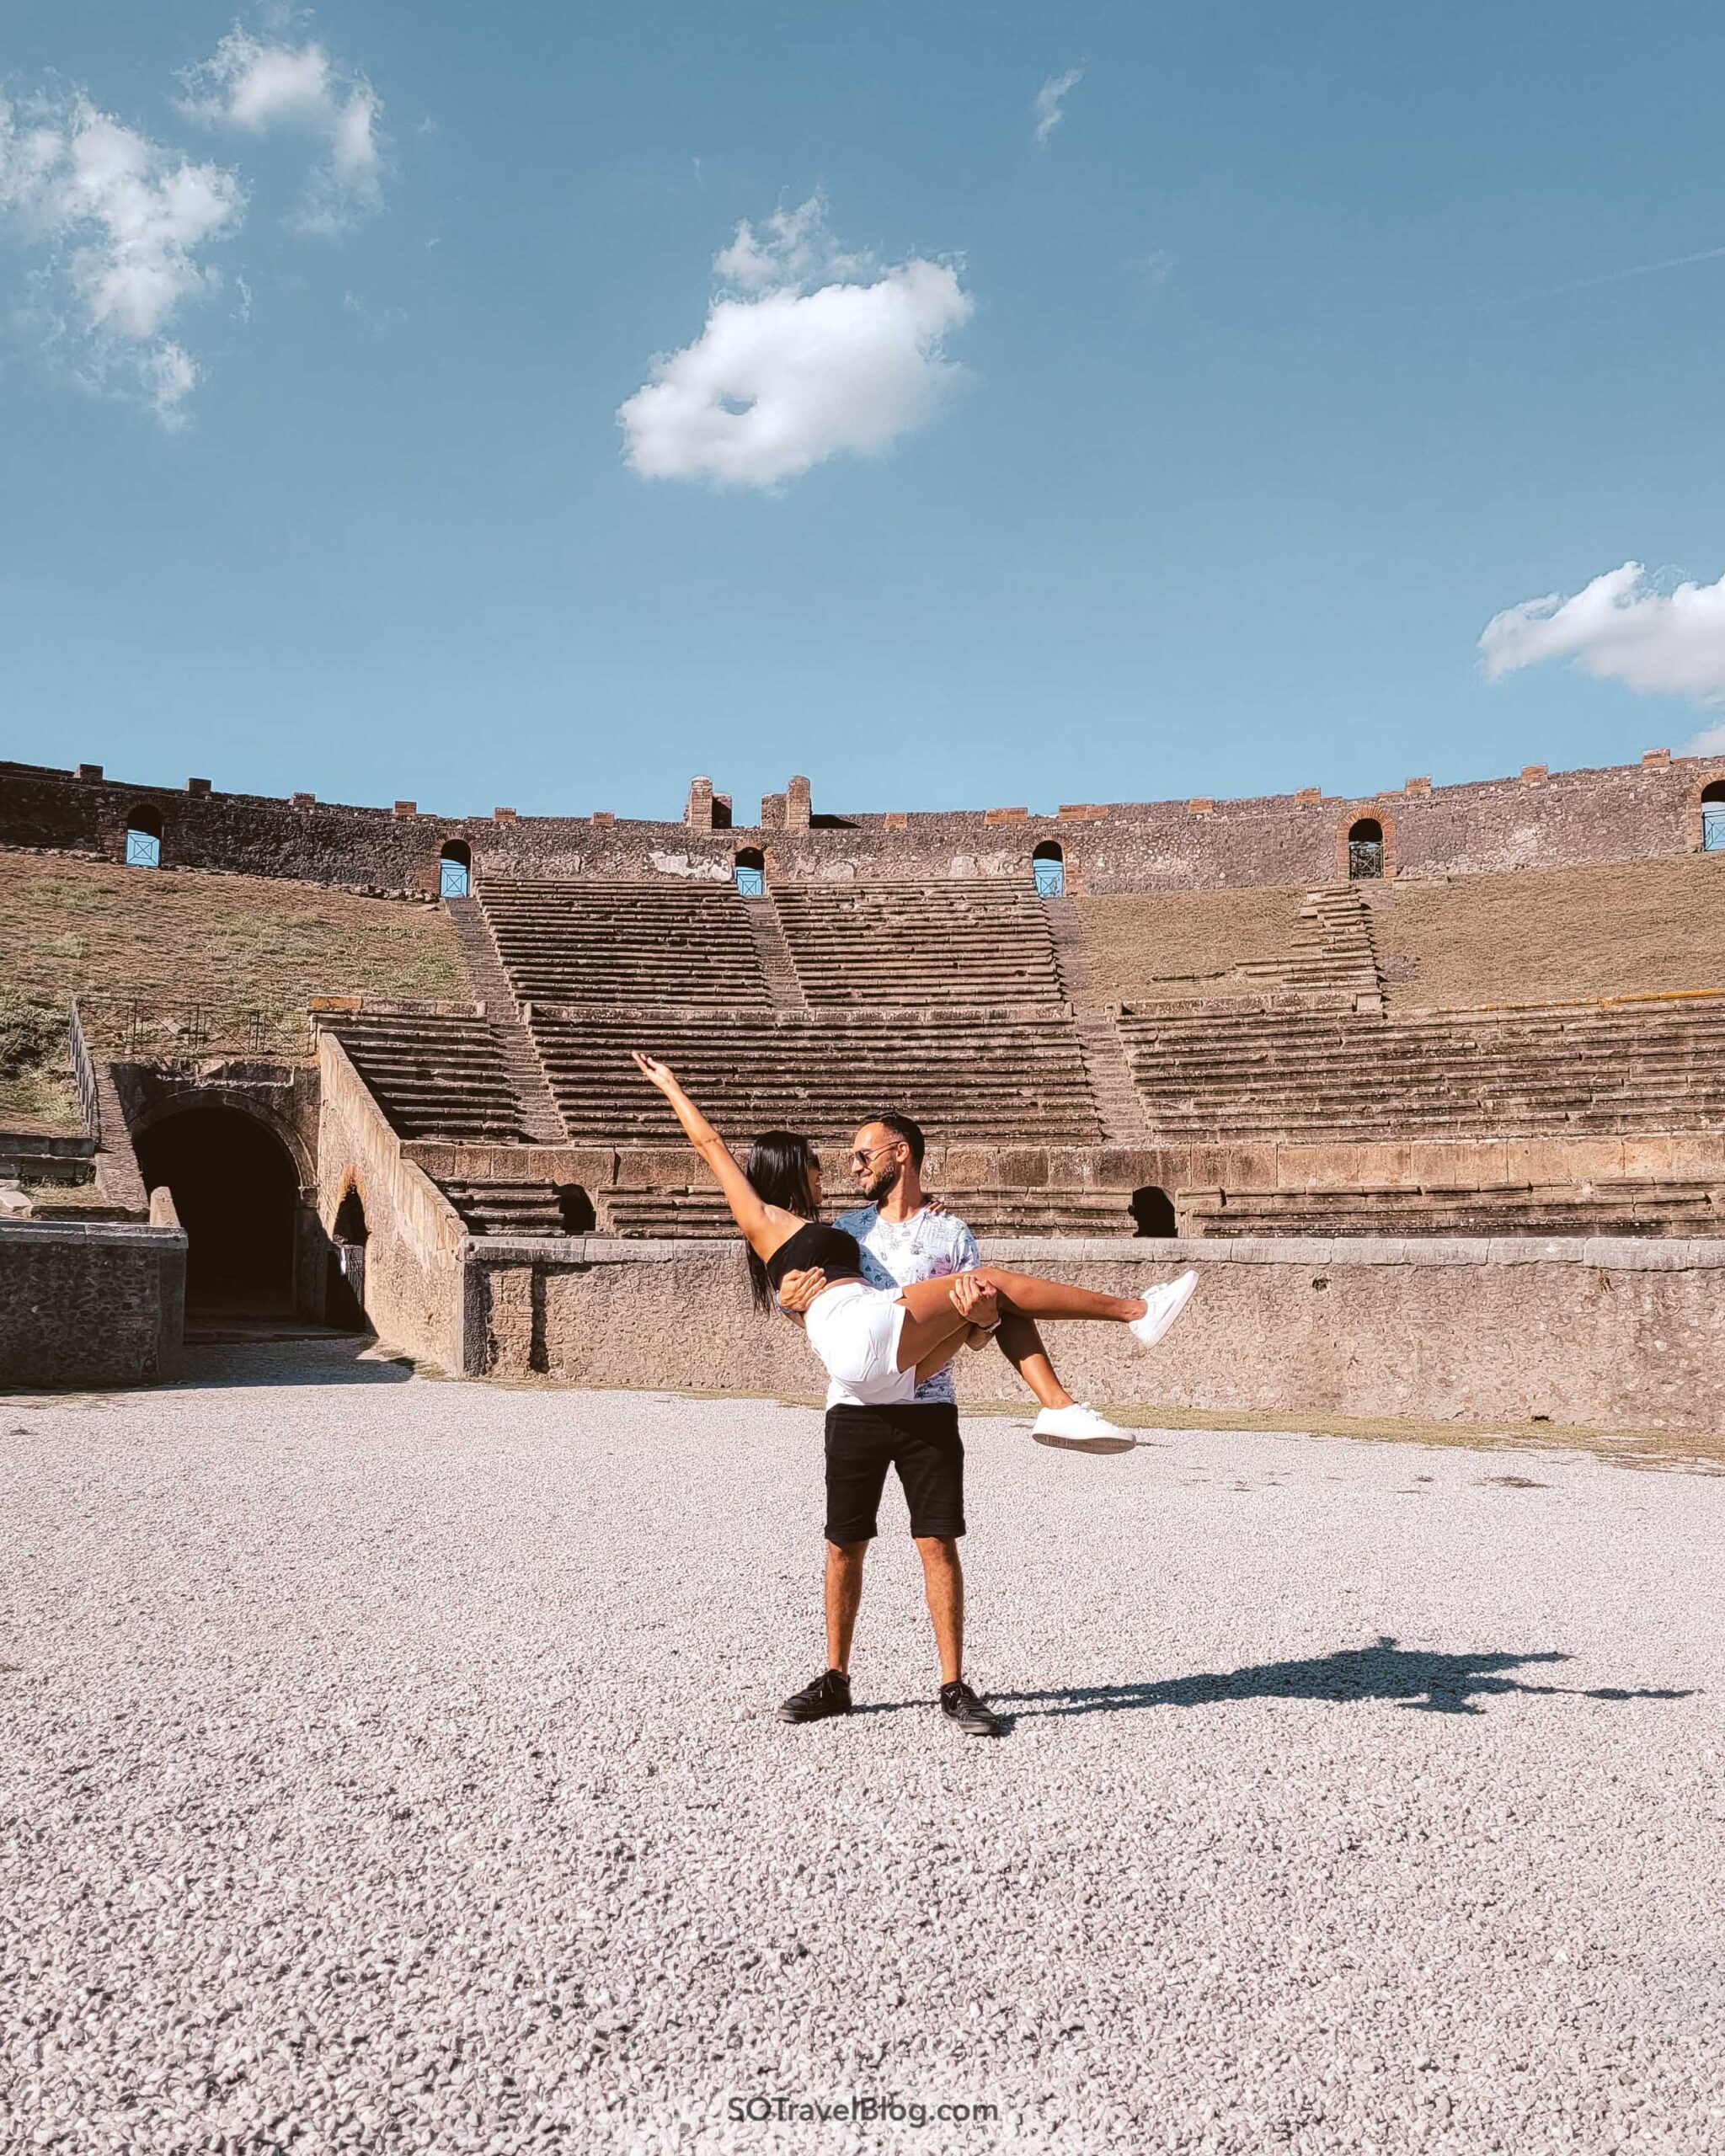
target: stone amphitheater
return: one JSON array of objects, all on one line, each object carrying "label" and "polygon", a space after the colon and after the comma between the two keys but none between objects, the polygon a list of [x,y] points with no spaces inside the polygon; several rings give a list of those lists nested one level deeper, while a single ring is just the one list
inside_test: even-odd
[{"label": "stone amphitheater", "polygon": [[[1142,1282],[1196,1261],[1208,1290],[1155,1379],[1163,1405],[1525,1418],[1653,1429],[1725,1428],[1719,1267],[1725,1251],[1725,763],[1657,751],[1630,766],[1383,793],[928,814],[820,814],[799,777],[745,826],[704,778],[676,822],[368,809],[116,783],[99,769],[0,766],[0,901],[14,1043],[0,1107],[0,1375],[17,1384],[119,1385],[173,1374],[188,1320],[360,1326],[451,1374],[807,1394],[814,1380],[801,1340],[750,1315],[723,1213],[627,1057],[638,1045],[669,1059],[728,1134],[785,1123],[826,1148],[832,1188],[855,1123],[890,1104],[929,1130],[932,1186],[1001,1254],[1099,1285]],[[1087,1390],[1119,1401],[1145,1380],[1087,1336],[1072,1351]],[[1005,1373],[965,1371],[966,1383],[998,1397]]]}]

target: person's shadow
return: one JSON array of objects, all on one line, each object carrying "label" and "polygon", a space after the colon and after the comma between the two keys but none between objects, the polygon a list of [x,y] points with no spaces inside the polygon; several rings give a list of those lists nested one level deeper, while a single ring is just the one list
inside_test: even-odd
[{"label": "person's shadow", "polygon": [[1570,1660],[1563,1652],[1445,1653],[1402,1650],[1392,1637],[1381,1636],[1375,1646],[1338,1650],[1326,1656],[1153,1681],[991,1694],[996,1707],[1017,1707],[1024,1716],[1061,1716],[1206,1705],[1264,1698],[1306,1699],[1342,1703],[1377,1699],[1420,1710],[1454,1714],[1480,1714],[1479,1697],[1513,1693],[1556,1694],[1614,1701],[1674,1700],[1693,1696],[1689,1689],[1605,1688],[1584,1689],[1527,1682],[1506,1673]]}]

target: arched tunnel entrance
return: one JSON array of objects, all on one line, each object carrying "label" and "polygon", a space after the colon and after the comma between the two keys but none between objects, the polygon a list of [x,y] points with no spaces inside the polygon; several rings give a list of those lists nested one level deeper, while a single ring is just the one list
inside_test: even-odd
[{"label": "arched tunnel entrance", "polygon": [[211,1104],[168,1115],[136,1134],[136,1150],[144,1180],[152,1190],[166,1184],[188,1238],[187,1309],[263,1315],[292,1315],[299,1177],[286,1147],[257,1118],[229,1107]]}]

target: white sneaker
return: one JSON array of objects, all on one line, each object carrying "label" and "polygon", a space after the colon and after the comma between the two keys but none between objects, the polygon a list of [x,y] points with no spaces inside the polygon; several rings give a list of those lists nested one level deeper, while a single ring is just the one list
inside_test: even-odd
[{"label": "white sneaker", "polygon": [[1146,1311],[1137,1320],[1130,1321],[1130,1329],[1143,1346],[1152,1346],[1166,1334],[1186,1305],[1199,1283],[1196,1270],[1189,1270],[1171,1283],[1150,1289],[1146,1296]]},{"label": "white sneaker", "polygon": [[1130,1436],[1086,1403],[1075,1403],[1062,1408],[1042,1408],[1032,1426],[1032,1436],[1038,1438],[1056,1437],[1067,1438],[1119,1438]]}]

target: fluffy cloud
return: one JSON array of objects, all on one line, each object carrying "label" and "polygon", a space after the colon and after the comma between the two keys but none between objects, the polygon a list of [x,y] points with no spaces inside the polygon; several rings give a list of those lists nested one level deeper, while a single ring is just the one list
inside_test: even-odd
[{"label": "fluffy cloud", "polygon": [[165,331],[183,305],[216,287],[220,274],[200,260],[200,250],[238,228],[244,214],[245,192],[233,173],[191,161],[150,141],[97,108],[85,93],[40,100],[17,109],[0,99],[0,209],[13,232],[43,251],[35,307],[83,379],[93,386],[140,394],[167,424],[174,424],[199,375],[195,361]]},{"label": "fluffy cloud", "polygon": [[1725,701],[1725,576],[1712,586],[1685,582],[1666,592],[1655,588],[1639,563],[1630,562],[1594,579],[1572,598],[1553,594],[1511,607],[1492,618],[1478,641],[1487,676],[1494,679],[1547,659],[1568,659],[1597,677],[1621,680],[1637,691],[1676,694],[1703,705]]},{"label": "fluffy cloud", "polygon": [[1035,141],[1043,145],[1065,117],[1065,99],[1082,78],[1082,68],[1071,68],[1059,77],[1047,79],[1038,92],[1033,103]]},{"label": "fluffy cloud", "polygon": [[365,76],[339,69],[322,44],[267,41],[237,27],[221,43],[210,60],[184,74],[183,109],[200,120],[258,136],[283,127],[309,135],[318,146],[319,157],[294,223],[305,231],[337,232],[380,206],[384,148],[379,130],[382,106]]},{"label": "fluffy cloud", "polygon": [[719,284],[701,336],[684,350],[654,360],[651,378],[619,410],[629,463],[645,477],[695,477],[768,488],[841,452],[877,453],[931,417],[962,371],[944,357],[945,338],[969,318],[974,306],[953,266],[919,258],[889,268],[836,249],[826,229],[824,204],[818,196],[793,211],[778,212],[759,232],[745,221],[713,264]]}]

